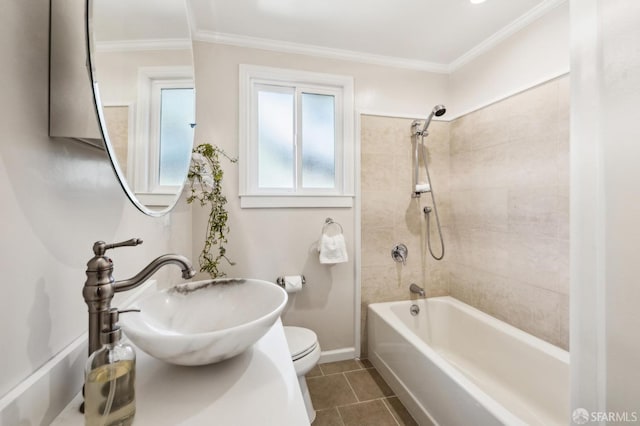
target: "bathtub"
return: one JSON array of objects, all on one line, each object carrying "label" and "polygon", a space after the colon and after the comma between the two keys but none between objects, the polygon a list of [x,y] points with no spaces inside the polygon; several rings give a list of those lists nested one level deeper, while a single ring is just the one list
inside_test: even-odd
[{"label": "bathtub", "polygon": [[[368,310],[368,351],[370,360],[420,425],[462,426],[475,425],[568,425],[569,419],[569,353],[511,326],[451,297],[437,297],[422,300],[370,304]],[[411,316],[410,309],[415,304],[420,310],[416,316]]]}]

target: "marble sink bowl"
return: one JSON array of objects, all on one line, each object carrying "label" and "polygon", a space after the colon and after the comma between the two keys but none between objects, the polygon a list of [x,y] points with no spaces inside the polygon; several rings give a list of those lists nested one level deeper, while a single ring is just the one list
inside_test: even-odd
[{"label": "marble sink bowl", "polygon": [[190,366],[211,364],[225,360],[241,353],[250,347],[268,331],[279,317],[287,301],[287,293],[279,286],[270,282],[253,279],[218,279],[186,283],[142,297],[130,307],[140,309],[140,313],[132,312],[120,316],[120,324],[127,337],[139,348],[153,357],[173,364]]}]

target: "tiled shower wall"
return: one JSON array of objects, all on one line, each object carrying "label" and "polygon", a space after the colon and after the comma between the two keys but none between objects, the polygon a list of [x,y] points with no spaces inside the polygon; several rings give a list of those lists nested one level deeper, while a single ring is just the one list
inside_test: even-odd
[{"label": "tiled shower wall", "polygon": [[[413,149],[411,133],[411,119],[404,119],[363,115],[361,119],[362,269],[361,279],[362,335],[361,353],[367,354],[366,325],[367,306],[371,303],[416,298],[409,291],[410,284],[414,282],[424,287],[428,296],[448,295],[449,291],[448,261],[436,262],[427,253],[425,236],[426,224],[422,210],[425,205],[431,205],[430,194],[423,194],[421,198],[412,198]],[[449,122],[432,122],[427,143],[427,159],[440,217],[446,239],[450,239],[448,233],[450,169],[449,162]],[[391,249],[398,243],[403,243],[409,248],[406,266],[392,261]],[[435,232],[432,238],[434,253],[440,254],[439,241]],[[424,169],[421,165],[420,176],[424,182]]]},{"label": "tiled shower wall", "polygon": [[449,263],[451,295],[517,327],[563,348],[569,347],[569,78],[564,76],[451,122],[451,205],[453,228],[451,243],[453,247]]},{"label": "tiled shower wall", "polygon": [[[366,354],[366,308],[369,303],[413,298],[408,289],[412,281],[424,287],[428,296],[449,294],[502,320],[563,348],[569,347],[569,78],[562,77],[457,119],[450,123],[433,122],[427,142],[428,163],[444,233],[446,249],[445,259],[438,263],[428,255],[424,236],[425,222],[421,207],[432,204],[427,193],[418,200],[410,198],[412,165],[410,120],[385,117],[363,116],[361,125],[362,143],[362,351]],[[405,267],[395,263],[390,258],[391,247],[400,241],[409,247],[409,258]],[[431,237],[435,252],[439,254],[439,242],[435,232]]]}]

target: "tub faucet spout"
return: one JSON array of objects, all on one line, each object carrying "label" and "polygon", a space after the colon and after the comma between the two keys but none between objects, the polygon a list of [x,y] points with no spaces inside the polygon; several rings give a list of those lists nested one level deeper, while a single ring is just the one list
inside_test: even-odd
[{"label": "tub faucet spout", "polygon": [[414,283],[413,282],[410,286],[410,291],[413,293],[417,294],[422,297],[425,297],[425,292],[423,288]]}]

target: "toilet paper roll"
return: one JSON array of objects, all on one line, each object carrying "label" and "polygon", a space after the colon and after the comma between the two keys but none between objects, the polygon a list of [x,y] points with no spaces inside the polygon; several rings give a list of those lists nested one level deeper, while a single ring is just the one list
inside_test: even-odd
[{"label": "toilet paper roll", "polygon": [[421,184],[417,184],[415,187],[415,192],[418,193],[422,193],[429,192],[431,189],[429,184],[428,183],[425,183]]},{"label": "toilet paper roll", "polygon": [[302,276],[298,275],[294,275],[296,276],[284,276],[285,280],[284,288],[287,293],[292,293],[299,292],[302,288]]}]

